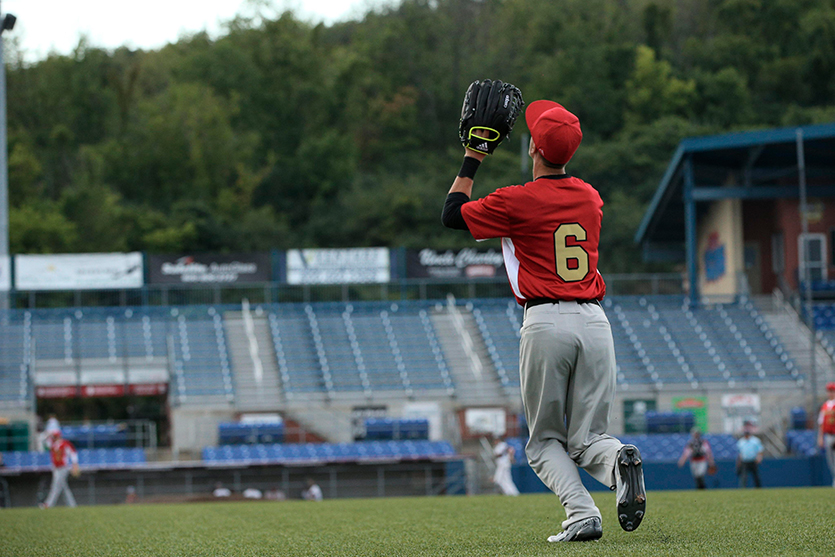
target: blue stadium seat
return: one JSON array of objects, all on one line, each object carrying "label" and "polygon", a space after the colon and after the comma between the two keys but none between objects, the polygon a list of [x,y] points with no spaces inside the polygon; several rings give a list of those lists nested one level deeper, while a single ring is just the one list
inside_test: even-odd
[{"label": "blue stadium seat", "polygon": [[789,452],[793,454],[805,456],[813,456],[818,454],[822,451],[817,445],[817,432],[814,430],[789,430],[786,434],[786,444]]},{"label": "blue stadium seat", "polygon": [[423,459],[442,458],[456,455],[455,449],[446,441],[408,440],[391,440],[389,441],[365,441],[353,443],[330,444],[324,443],[253,445],[231,445],[203,448],[202,458],[207,464],[238,463],[267,464],[315,462],[348,462],[359,461]]},{"label": "blue stadium seat", "polygon": [[[689,434],[677,433],[665,434],[624,435],[619,438],[625,444],[633,444],[639,448],[643,459],[648,462],[676,462],[681,455],[690,436]],[[719,460],[728,460],[735,459],[737,454],[736,446],[737,440],[734,436],[727,434],[706,434],[705,438],[711,446],[715,458]],[[524,438],[510,438],[506,441],[516,452],[516,462],[524,462],[525,457],[524,447],[528,439]]]},{"label": "blue stadium seat", "polygon": [[[82,468],[86,467],[97,468],[119,468],[127,465],[134,466],[146,463],[146,457],[143,449],[139,448],[124,449],[120,448],[109,448],[105,449],[79,449],[78,454],[79,464]],[[4,452],[3,457],[5,468],[12,469],[30,470],[35,469],[47,469],[51,467],[50,453],[29,451],[19,451],[17,452]],[[203,453],[204,459],[213,453],[207,449]]]},{"label": "blue stadium seat", "polygon": [[413,395],[416,390],[435,391],[448,395],[454,394],[454,386],[428,314],[426,302],[354,302],[350,303],[275,304],[266,307],[283,389],[289,399],[315,393],[327,394],[350,393],[366,396],[381,392],[393,397]]}]

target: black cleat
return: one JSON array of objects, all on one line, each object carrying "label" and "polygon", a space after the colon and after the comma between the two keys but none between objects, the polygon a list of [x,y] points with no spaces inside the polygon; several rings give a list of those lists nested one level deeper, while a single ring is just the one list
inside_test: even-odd
[{"label": "black cleat", "polygon": [[623,530],[630,532],[638,528],[644,516],[646,508],[646,493],[642,468],[642,462],[639,450],[633,445],[624,445],[619,451],[616,464],[617,513],[619,522]]},{"label": "black cleat", "polygon": [[560,533],[548,538],[548,542],[590,541],[602,538],[602,528],[600,518],[592,517],[573,523]]}]

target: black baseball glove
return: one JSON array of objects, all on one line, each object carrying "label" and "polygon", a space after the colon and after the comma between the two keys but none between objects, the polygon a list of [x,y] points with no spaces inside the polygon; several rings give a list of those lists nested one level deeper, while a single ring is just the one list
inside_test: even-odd
[{"label": "black baseball glove", "polygon": [[[483,80],[473,82],[465,94],[459,127],[459,137],[465,147],[484,154],[492,154],[497,146],[509,135],[524,106],[521,91],[514,85],[500,81]],[[481,137],[472,133],[478,130],[487,131],[488,137]]]}]

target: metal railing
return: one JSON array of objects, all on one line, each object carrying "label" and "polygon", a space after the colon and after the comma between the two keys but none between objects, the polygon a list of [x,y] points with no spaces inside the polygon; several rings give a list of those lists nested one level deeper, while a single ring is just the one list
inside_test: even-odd
[{"label": "metal railing", "polygon": [[452,294],[447,294],[447,306],[456,330],[462,341],[464,351],[470,363],[470,369],[477,380],[482,379],[483,373],[483,367],[480,359],[476,353],[473,341],[466,327],[462,316],[456,305],[455,298]]},{"label": "metal railing", "polygon": [[[31,308],[107,306],[150,306],[219,304],[240,304],[247,298],[252,304],[286,302],[353,301],[386,301],[444,299],[450,293],[457,298],[476,298],[513,297],[505,277],[489,279],[440,280],[436,279],[403,279],[385,283],[367,284],[314,284],[296,285],[274,282],[261,283],[204,285],[147,285],[139,289],[52,291],[11,291],[11,308]],[[657,273],[653,274],[616,274],[604,275],[609,295],[679,295],[683,293],[682,275],[675,273]]]}]

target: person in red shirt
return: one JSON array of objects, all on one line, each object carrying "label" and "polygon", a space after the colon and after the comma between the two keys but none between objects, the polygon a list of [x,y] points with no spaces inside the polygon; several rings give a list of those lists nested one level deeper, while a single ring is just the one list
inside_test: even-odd
[{"label": "person in red shirt", "polygon": [[75,478],[80,475],[77,452],[72,443],[62,437],[60,430],[52,430],[48,436],[49,448],[53,471],[51,487],[47,498],[40,508],[49,508],[54,506],[62,492],[66,503],[70,507],[76,507],[76,502],[68,484],[68,475],[72,474]]},{"label": "person in red shirt", "polygon": [[705,477],[711,470],[715,471],[715,463],[709,442],[702,436],[700,428],[695,427],[691,432],[691,437],[686,444],[678,462],[678,466],[682,468],[689,458],[691,473],[695,481],[697,489],[706,489]]},{"label": "person in red shirt", "polygon": [[621,527],[628,532],[638,527],[645,513],[646,499],[640,451],[606,434],[616,383],[616,365],[611,326],[599,302],[605,294],[605,283],[597,267],[603,203],[597,191],[585,181],[567,174],[565,168],[581,142],[582,134],[578,118],[556,102],[540,100],[528,105],[525,116],[531,136],[529,155],[533,161],[533,182],[501,188],[481,199],[471,201],[473,178],[485,155],[465,148],[464,163],[448,194],[441,219],[446,227],[469,231],[475,239],[501,238],[508,279],[517,302],[525,308],[520,344],[520,372],[523,403],[531,435],[526,450],[529,463],[542,481],[558,496],[567,516],[560,533],[547,539],[552,542],[593,540],[602,537],[601,514],[579,476],[578,466],[611,489],[617,489],[617,514]]},{"label": "person in red shirt", "polygon": [[821,407],[818,418],[818,446],[825,450],[826,459],[833,479],[833,487],[835,487],[835,382],[831,382],[826,385],[828,399]]}]

